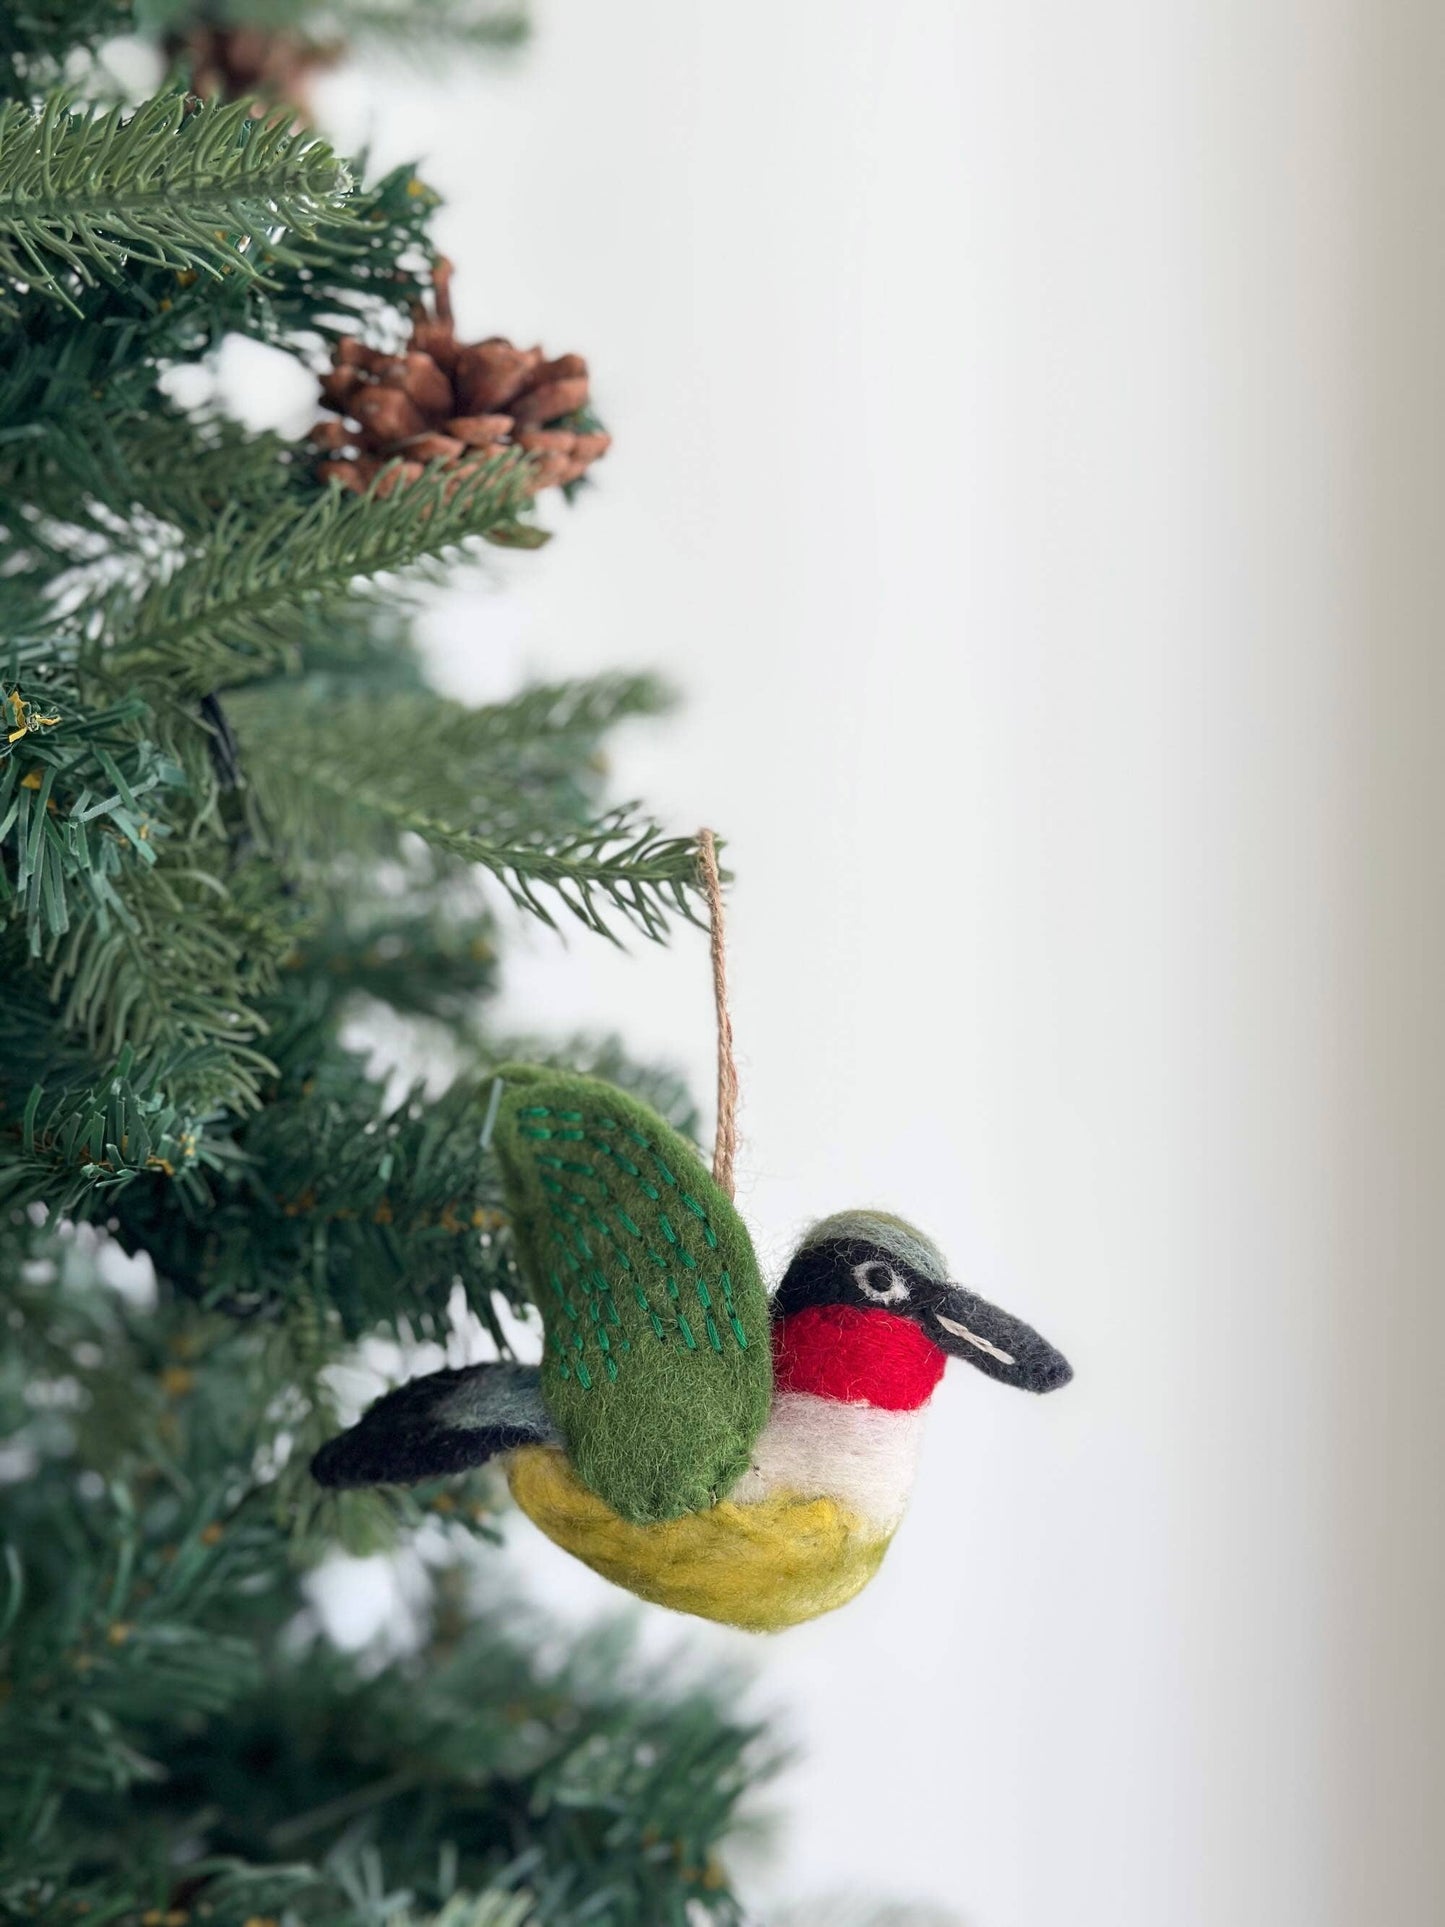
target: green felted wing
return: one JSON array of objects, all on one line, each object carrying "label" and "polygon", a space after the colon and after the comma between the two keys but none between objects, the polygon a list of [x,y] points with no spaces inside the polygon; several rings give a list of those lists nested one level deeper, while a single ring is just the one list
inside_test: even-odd
[{"label": "green felted wing", "polygon": [[595,1079],[526,1066],[503,1068],[494,1132],[519,1259],[546,1328],[541,1391],[579,1477],[623,1518],[646,1523],[704,1509],[725,1494],[745,1469],[772,1399],[769,1309],[748,1232],[689,1144],[642,1103]]}]

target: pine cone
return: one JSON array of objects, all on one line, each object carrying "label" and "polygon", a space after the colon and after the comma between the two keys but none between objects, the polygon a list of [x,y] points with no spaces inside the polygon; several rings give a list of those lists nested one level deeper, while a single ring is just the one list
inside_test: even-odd
[{"label": "pine cone", "polygon": [[425,464],[443,462],[454,468],[458,484],[510,449],[528,460],[531,491],[578,481],[607,450],[611,439],[590,418],[588,368],[583,357],[568,354],[548,362],[540,348],[522,350],[499,336],[472,345],[457,341],[449,296],[450,264],[439,260],[434,275],[434,312],[418,310],[407,350],[392,356],[346,336],[335,347],[332,369],[321,379],[321,401],[341,419],[318,421],[309,438],[323,456],[317,474],[359,492],[368,488],[384,465],[403,458],[382,486],[387,491],[423,472]]},{"label": "pine cone", "polygon": [[204,97],[218,96],[226,102],[253,97],[257,116],[276,103],[285,103],[309,119],[311,112],[309,92],[313,75],[335,64],[342,51],[340,43],[322,43],[285,29],[268,30],[255,26],[228,26],[197,24],[166,36],[165,49],[169,61],[184,60],[189,67],[191,91]]}]

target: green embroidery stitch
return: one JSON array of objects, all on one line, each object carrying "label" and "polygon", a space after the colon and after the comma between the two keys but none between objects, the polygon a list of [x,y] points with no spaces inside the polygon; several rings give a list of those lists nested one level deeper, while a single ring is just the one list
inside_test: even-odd
[{"label": "green embroidery stitch", "polygon": [[[520,1267],[535,1282],[547,1334],[541,1388],[579,1477],[624,1517],[642,1522],[713,1504],[744,1469],[770,1403],[771,1361],[767,1343],[767,1306],[747,1232],[690,1147],[635,1099],[584,1078],[519,1066],[507,1068],[491,1147],[499,1161]],[[661,1209],[664,1190],[677,1194],[680,1206]],[[665,1296],[650,1296],[659,1280]]]},{"label": "green embroidery stitch", "polygon": [[[581,1192],[565,1193],[570,1202],[584,1209],[590,1222],[608,1241],[615,1257],[625,1270],[632,1271],[631,1262],[585,1194]],[[705,1328],[714,1353],[722,1353],[721,1334],[712,1315],[712,1302],[706,1283],[699,1274],[695,1281],[705,1316]],[[747,1348],[747,1335],[732,1306],[730,1274],[723,1272],[719,1277],[729,1329],[741,1349]],[[659,1214],[659,1224],[685,1267],[696,1273],[696,1260],[686,1251],[666,1214]],[[621,1323],[606,1275],[594,1267],[592,1276],[606,1306],[608,1317],[615,1327]],[[591,1165],[551,1159],[558,1166],[592,1178],[602,1192],[604,1200],[612,1199],[606,1183]],[[665,1339],[665,1327],[639,1286],[635,1288],[640,1308],[646,1312],[656,1335]],[[670,1295],[680,1308],[680,1294],[664,1259],[649,1248],[649,1255],[666,1277]],[[717,1248],[703,1209],[689,1194],[679,1193],[702,1223],[711,1248]],[[614,1205],[619,1220],[631,1234],[641,1239],[643,1234],[633,1220]],[[695,1339],[680,1309],[675,1313],[686,1344],[695,1349]],[[562,1189],[543,1178],[542,1184],[553,1191]],[[658,1160],[665,1177],[670,1175]]]},{"label": "green embroidery stitch", "polygon": [[[600,1269],[593,1266],[592,1277],[607,1305],[607,1314],[614,1326],[620,1327],[621,1320],[612,1297],[610,1283]],[[609,1244],[622,1267],[629,1273],[633,1272],[631,1261],[617,1243],[605,1221],[592,1212],[589,1204],[589,1214],[594,1218],[597,1228],[608,1240]],[[656,1335],[665,1340],[665,1329],[634,1274],[634,1291],[640,1308],[646,1312]],[[631,1349],[624,1340],[623,1349]],[[586,1203],[580,1196],[577,1202]]]}]

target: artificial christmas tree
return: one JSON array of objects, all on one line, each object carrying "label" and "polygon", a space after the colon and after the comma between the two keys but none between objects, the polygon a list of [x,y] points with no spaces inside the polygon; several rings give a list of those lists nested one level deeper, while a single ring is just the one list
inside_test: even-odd
[{"label": "artificial christmas tree", "polygon": [[[437,1920],[449,1927],[736,1919],[720,1845],[759,1763],[758,1738],[711,1690],[665,1689],[631,1671],[613,1633],[568,1646],[507,1595],[491,1474],[404,1491],[322,1493],[307,1462],[344,1419],[335,1367],[367,1335],[446,1341],[458,1301],[502,1339],[499,1307],[524,1305],[495,1159],[483,1145],[488,1066],[511,1053],[486,1020],[503,933],[486,880],[536,917],[658,938],[692,909],[696,847],[604,799],[598,748],[614,723],[661,707],[645,676],[529,690],[469,709],[430,688],[395,578],[483,542],[535,547],[538,486],[573,479],[518,435],[458,459],[447,449],[399,488],[385,459],[356,491],[317,475],[316,450],[176,402],[170,375],[239,332],[303,357],[321,380],[339,342],[395,356],[412,328],[446,327],[426,223],[436,200],[408,168],[369,184],[286,112],[201,101],[179,90],[118,107],[88,54],[138,15],[99,0],[10,9],[0,41],[0,766],[0,1276],[6,1325],[0,1368],[3,1690],[0,1694],[0,1912],[15,1919],[160,1925]],[[318,1622],[308,1579],[335,1551],[401,1547],[431,1578],[419,1639],[386,1652],[339,1653]],[[459,1073],[444,1093],[396,1092],[343,1037],[360,1007],[447,1038]],[[607,1044],[559,1047],[557,1062],[635,1091],[683,1132],[694,1124],[685,1093]],[[150,25],[181,32],[185,10],[155,7]],[[563,433],[589,435],[566,388]],[[511,401],[546,388],[530,364]]]}]

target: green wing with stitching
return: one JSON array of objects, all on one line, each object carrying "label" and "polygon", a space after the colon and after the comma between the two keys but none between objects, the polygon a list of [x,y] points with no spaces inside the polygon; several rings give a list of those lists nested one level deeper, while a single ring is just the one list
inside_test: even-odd
[{"label": "green wing with stitching", "polygon": [[527,1066],[504,1067],[493,1135],[519,1260],[546,1329],[541,1391],[580,1478],[625,1519],[646,1523],[704,1509],[723,1496],[745,1469],[772,1400],[769,1310],[748,1231],[691,1146],[642,1103],[599,1080]]}]

